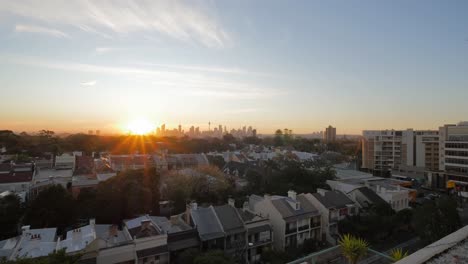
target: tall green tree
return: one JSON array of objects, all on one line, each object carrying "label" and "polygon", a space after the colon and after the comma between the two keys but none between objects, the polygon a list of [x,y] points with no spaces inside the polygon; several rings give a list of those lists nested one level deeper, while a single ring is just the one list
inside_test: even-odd
[{"label": "tall green tree", "polygon": [[0,240],[12,237],[17,235],[18,227],[23,211],[21,204],[20,198],[16,195],[12,194],[13,195],[8,195],[0,199]]},{"label": "tall green tree", "polygon": [[24,223],[30,225],[34,228],[57,227],[62,231],[67,227],[71,225],[75,222],[75,202],[70,193],[60,185],[53,185],[42,191],[39,194],[31,203],[27,209],[24,219]]},{"label": "tall green tree", "polygon": [[284,144],[283,131],[282,133],[281,129],[279,129],[275,131],[274,140],[274,145],[277,146],[283,146]]},{"label": "tall green tree", "polygon": [[412,222],[416,232],[424,242],[428,244],[437,240],[457,230],[462,225],[458,213],[456,200],[449,197],[443,197],[430,203],[427,203],[420,207],[415,209],[413,216],[413,222]]}]

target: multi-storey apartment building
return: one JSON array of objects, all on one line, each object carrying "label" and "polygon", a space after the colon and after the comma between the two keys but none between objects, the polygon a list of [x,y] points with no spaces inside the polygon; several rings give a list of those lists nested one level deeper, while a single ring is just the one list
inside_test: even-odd
[{"label": "multi-storey apartment building", "polygon": [[[432,182],[432,186],[441,188],[448,187],[455,187],[456,189],[463,197],[468,198],[468,122],[461,122],[456,125],[445,125],[439,128],[439,134],[440,138],[439,145],[439,170],[433,173],[429,177]],[[447,182],[452,183],[447,185]]]},{"label": "multi-storey apartment building", "polygon": [[333,244],[336,244],[338,237],[338,222],[346,217],[346,216],[358,214],[358,208],[356,204],[347,196],[343,193],[339,191],[329,191],[321,189],[318,189],[316,193],[311,194],[309,193],[304,196],[315,208],[317,208],[321,215],[321,221],[323,226],[322,231],[327,241]]},{"label": "multi-storey apartment building", "polygon": [[379,130],[373,131],[367,130],[363,132],[362,149],[363,153],[362,168],[366,169],[378,175],[386,175],[393,169],[418,168],[433,170],[438,168],[438,164],[439,140],[438,131],[432,130],[418,130],[409,129],[405,130]]},{"label": "multi-storey apartment building", "polygon": [[388,130],[381,130],[373,131],[367,130],[363,131],[362,150],[362,168],[378,174],[386,174],[391,168],[398,167],[401,163],[401,148],[403,132],[402,131]]},{"label": "multi-storey apartment building", "polygon": [[328,126],[325,130],[324,135],[323,133],[323,138],[324,142],[328,143],[330,142],[334,142],[336,139],[336,128],[331,126]]}]

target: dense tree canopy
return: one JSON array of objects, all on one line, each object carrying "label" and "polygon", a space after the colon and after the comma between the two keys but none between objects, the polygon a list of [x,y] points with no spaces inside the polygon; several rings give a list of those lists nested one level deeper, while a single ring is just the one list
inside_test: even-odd
[{"label": "dense tree canopy", "polygon": [[221,171],[217,167],[211,166],[196,168],[188,170],[178,171],[174,171],[166,176],[164,181],[166,186],[164,194],[165,197],[174,202],[175,212],[178,213],[184,211],[187,201],[194,200],[200,203],[212,203],[225,202],[228,195],[232,193],[232,185]]},{"label": "dense tree canopy", "polygon": [[433,242],[457,230],[461,225],[461,224],[457,209],[457,203],[454,199],[447,197],[443,197],[441,198],[426,204],[414,210],[413,225],[416,232],[424,242],[429,243]]},{"label": "dense tree canopy", "polygon": [[75,201],[68,191],[60,185],[54,185],[40,192],[38,196],[34,199],[28,207],[24,219],[24,224],[31,225],[32,228],[37,228],[58,227],[59,230],[63,230],[74,223],[75,219],[75,214],[74,210],[75,206]]},{"label": "dense tree canopy", "polygon": [[[330,180],[334,179],[336,173],[331,166],[332,165],[320,160],[306,162],[302,162],[284,157],[279,159],[267,161],[264,165],[271,170],[271,175],[267,176],[264,183],[257,177],[261,177],[254,173],[248,175],[249,184],[253,185],[252,191],[256,193],[263,190],[268,193],[275,194],[283,194],[292,189],[299,193],[304,192],[315,192],[317,188],[321,188],[326,187],[326,180]],[[261,185],[265,183],[265,187]]]},{"label": "dense tree canopy", "polygon": [[103,182],[99,183],[95,194],[91,193],[84,193],[83,195],[88,196],[88,200],[80,194],[78,198],[78,202],[86,204],[91,204],[94,202],[96,206],[94,213],[80,209],[79,214],[84,217],[88,214],[95,215],[98,222],[107,223],[120,223],[121,220],[131,218],[141,214],[152,214],[157,215],[159,212],[159,199],[160,177],[155,168],[150,169],[142,170],[125,171],[120,173],[115,177]]}]

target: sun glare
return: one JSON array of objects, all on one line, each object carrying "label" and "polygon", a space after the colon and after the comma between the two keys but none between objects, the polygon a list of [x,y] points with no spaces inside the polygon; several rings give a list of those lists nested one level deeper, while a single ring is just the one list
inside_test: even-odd
[{"label": "sun glare", "polygon": [[154,127],[149,121],[142,119],[138,119],[140,120],[135,120],[128,123],[127,128],[127,129],[131,134],[140,135],[144,135],[150,133],[154,128]]}]

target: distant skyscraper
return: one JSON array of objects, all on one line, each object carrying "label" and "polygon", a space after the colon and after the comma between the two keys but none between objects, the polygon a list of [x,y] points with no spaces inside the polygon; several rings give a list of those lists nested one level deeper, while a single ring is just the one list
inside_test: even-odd
[{"label": "distant skyscraper", "polygon": [[99,136],[100,134],[100,130],[96,130],[95,133],[95,134]]},{"label": "distant skyscraper", "polygon": [[333,142],[336,140],[336,128],[330,126],[325,129],[324,138],[323,138],[326,143]]},{"label": "distant skyscraper", "polygon": [[93,130],[88,130],[88,134],[90,135],[93,135]]}]

